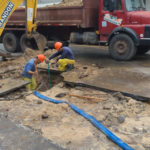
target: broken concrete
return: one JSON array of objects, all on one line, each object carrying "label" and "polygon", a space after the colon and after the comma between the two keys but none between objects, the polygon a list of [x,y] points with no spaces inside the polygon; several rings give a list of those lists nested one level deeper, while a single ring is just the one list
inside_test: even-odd
[{"label": "broken concrete", "polygon": [[[96,69],[91,68],[86,70],[86,73],[82,73],[82,69],[77,69],[73,70],[70,72],[66,72],[62,73],[63,78],[66,83],[72,83],[76,85],[81,85],[98,88],[101,89],[111,91],[118,91],[130,96],[138,98],[142,100],[148,100],[150,97],[150,91],[149,93],[150,87],[150,79],[150,75],[144,75],[140,73],[134,72],[131,73],[125,70],[112,69],[108,68],[98,70]],[[88,76],[84,77],[83,76],[88,74]]]},{"label": "broken concrete", "polygon": [[4,96],[3,95],[15,90],[20,88],[30,83],[29,81],[19,80],[13,79],[7,78],[9,79],[4,79],[0,80],[0,83],[3,84],[3,88],[0,88],[0,96]]},{"label": "broken concrete", "polygon": [[21,124],[17,124],[12,121],[9,120],[3,117],[0,117],[0,149],[3,150],[9,149],[10,150],[47,150],[67,150],[59,145],[47,139],[42,137],[39,132],[35,132],[32,130],[26,127]]}]

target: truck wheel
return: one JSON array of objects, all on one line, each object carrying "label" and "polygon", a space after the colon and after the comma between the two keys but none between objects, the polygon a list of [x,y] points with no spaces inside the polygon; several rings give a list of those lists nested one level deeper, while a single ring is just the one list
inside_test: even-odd
[{"label": "truck wheel", "polygon": [[8,52],[12,53],[18,51],[20,48],[19,40],[17,38],[13,33],[6,33],[3,37],[3,43],[6,50]]},{"label": "truck wheel", "polygon": [[119,34],[117,35],[116,35],[113,37],[112,38],[109,45],[109,52],[113,59],[114,58],[116,60],[127,61],[132,59],[135,55],[137,51],[137,47],[135,46],[133,41],[130,36],[129,36],[126,34]]},{"label": "truck wheel", "polygon": [[137,46],[137,53],[135,54],[139,55],[142,55],[147,53],[150,49],[150,47],[143,46],[139,46],[138,48]]},{"label": "truck wheel", "polygon": [[26,48],[35,49],[33,50],[38,49],[36,45],[36,43],[34,39],[28,39],[26,38],[26,34],[24,34],[21,36],[20,43],[21,49],[24,53],[26,49]]}]

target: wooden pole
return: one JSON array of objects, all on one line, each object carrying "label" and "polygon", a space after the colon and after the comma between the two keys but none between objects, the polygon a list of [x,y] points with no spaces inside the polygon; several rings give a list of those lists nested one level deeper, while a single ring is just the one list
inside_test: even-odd
[{"label": "wooden pole", "polygon": [[[39,87],[39,81],[38,74],[36,74],[37,82]],[[35,71],[37,71],[37,67],[35,62],[34,61]]]},{"label": "wooden pole", "polygon": [[66,94],[66,95],[71,96],[83,98],[92,99],[105,101],[107,100],[101,98],[97,98],[85,96],[74,95],[70,94]]}]

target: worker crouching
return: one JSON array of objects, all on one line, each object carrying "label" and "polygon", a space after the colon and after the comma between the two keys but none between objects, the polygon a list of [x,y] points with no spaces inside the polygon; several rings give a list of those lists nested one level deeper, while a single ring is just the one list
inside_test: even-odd
[{"label": "worker crouching", "polygon": [[26,84],[26,88],[30,89],[31,90],[35,90],[37,86],[37,84],[33,75],[37,75],[38,73],[39,72],[35,71],[35,64],[39,64],[43,62],[45,60],[45,56],[43,54],[39,54],[37,57],[32,59],[28,61],[24,67],[24,68],[21,75],[23,80],[28,81],[32,82],[31,83],[27,85]]},{"label": "worker crouching", "polygon": [[46,60],[46,63],[49,63],[49,59],[50,60],[60,55],[61,55],[58,59],[57,57],[57,61],[55,61],[59,63],[59,65],[58,69],[61,71],[69,71],[74,68],[75,61],[74,59],[74,55],[71,49],[67,47],[63,47],[61,42],[56,42],[55,45],[55,49],[58,51],[55,53]]}]

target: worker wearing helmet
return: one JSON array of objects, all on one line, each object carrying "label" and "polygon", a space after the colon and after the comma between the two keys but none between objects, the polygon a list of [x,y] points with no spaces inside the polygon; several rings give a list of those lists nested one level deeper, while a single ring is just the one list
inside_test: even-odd
[{"label": "worker wearing helmet", "polygon": [[74,62],[75,64],[74,55],[71,49],[67,47],[63,47],[61,42],[56,42],[55,45],[55,49],[58,51],[55,53],[46,60],[46,63],[49,63],[49,59],[50,60],[60,55],[62,55],[58,58],[57,59],[57,63],[58,61],[59,65],[58,69],[61,71],[69,71],[74,68]]},{"label": "worker wearing helmet", "polygon": [[31,90],[35,90],[37,86],[37,84],[33,75],[37,75],[38,73],[39,72],[35,71],[35,67],[34,62],[35,64],[39,64],[41,63],[45,60],[45,56],[43,54],[39,54],[37,57],[32,59],[28,61],[24,67],[24,68],[21,75],[23,80],[28,81],[32,82],[31,83],[27,85],[26,84],[26,88],[30,89]]}]

